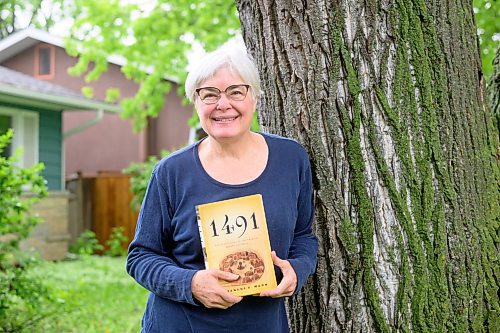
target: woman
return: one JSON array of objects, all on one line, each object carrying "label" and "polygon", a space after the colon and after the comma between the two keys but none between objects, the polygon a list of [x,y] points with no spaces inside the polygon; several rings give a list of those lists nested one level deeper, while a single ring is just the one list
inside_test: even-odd
[{"label": "woman", "polygon": [[[198,67],[189,73],[186,83],[186,94],[195,105],[202,126],[208,137],[172,154],[159,162],[152,174],[139,216],[135,237],[129,248],[127,267],[129,274],[150,292],[142,324],[142,332],[259,332],[277,333],[289,331],[283,298],[298,292],[316,267],[317,241],[312,233],[313,209],[310,166],[307,153],[297,142],[269,134],[250,132],[250,126],[260,92],[260,85],[257,69],[247,54],[236,49],[221,48],[205,57]],[[263,292],[257,296],[238,297],[219,286],[218,279],[233,281],[239,279],[238,275],[218,270],[205,270],[196,218],[195,205],[243,196],[262,193],[278,282],[277,288]]]}]

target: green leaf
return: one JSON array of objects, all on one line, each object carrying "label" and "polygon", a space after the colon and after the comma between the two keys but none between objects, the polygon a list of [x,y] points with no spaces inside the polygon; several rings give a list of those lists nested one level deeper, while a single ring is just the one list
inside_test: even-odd
[{"label": "green leaf", "polygon": [[120,90],[117,88],[108,88],[106,91],[106,96],[105,101],[109,103],[113,103],[117,101],[120,97]]},{"label": "green leaf", "polygon": [[93,98],[94,94],[94,91],[92,87],[88,86],[83,86],[85,87],[82,87],[81,91],[84,96],[88,98]]},{"label": "green leaf", "polygon": [[493,61],[496,49],[500,46],[500,5],[494,0],[474,0],[473,5],[480,43],[481,55],[484,75],[488,78],[491,74],[493,69]]},{"label": "green leaf", "polygon": [[96,80],[107,68],[107,58],[111,55],[121,55],[127,62],[121,69],[127,78],[138,83],[140,87],[134,97],[122,101],[122,117],[133,120],[133,127],[136,132],[147,126],[147,117],[156,117],[163,106],[166,95],[171,88],[169,80],[173,78],[182,87],[184,83],[188,61],[188,56],[194,44],[202,45],[207,51],[214,49],[239,33],[240,27],[235,2],[227,0],[209,0],[195,3],[184,0],[173,1],[159,0],[147,6],[123,5],[119,1],[75,0],[71,13],[75,20],[72,30],[73,40],[67,42],[69,52],[80,57],[78,63],[69,71],[73,74],[81,75],[90,69],[91,64],[95,64],[86,77],[87,82]]}]

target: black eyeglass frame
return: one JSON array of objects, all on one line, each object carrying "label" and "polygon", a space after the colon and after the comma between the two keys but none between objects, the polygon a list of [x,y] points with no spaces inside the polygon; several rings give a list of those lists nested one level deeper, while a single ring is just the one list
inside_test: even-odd
[{"label": "black eyeglass frame", "polygon": [[[234,85],[229,86],[223,91],[215,87],[202,87],[195,89],[195,91],[198,96],[203,103],[208,105],[217,103],[220,99],[222,93],[226,94],[226,97],[231,100],[238,101],[243,101],[246,97],[251,86],[247,84],[238,84]],[[202,89],[214,89],[218,91],[218,99],[213,102],[207,102],[203,99],[201,97],[199,93]],[[228,89],[235,87],[240,87],[238,86],[242,86],[246,88],[246,90],[244,96],[241,100],[235,100],[228,96],[227,93]]]}]

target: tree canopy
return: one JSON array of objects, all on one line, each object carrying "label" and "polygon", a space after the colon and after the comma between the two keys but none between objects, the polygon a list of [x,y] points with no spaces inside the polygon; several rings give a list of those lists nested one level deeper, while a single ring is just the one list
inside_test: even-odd
[{"label": "tree canopy", "polygon": [[63,18],[63,14],[60,10],[60,5],[58,2],[50,0],[0,0],[0,40],[15,32],[23,29],[29,26],[33,26],[41,29],[48,30],[57,22]]},{"label": "tree canopy", "polygon": [[[134,99],[127,99],[122,102],[124,117],[133,119],[135,131],[146,125],[147,117],[156,117],[163,106],[164,94],[171,89],[171,81],[180,83],[181,88],[187,74],[188,56],[197,45],[207,51],[212,50],[239,33],[239,21],[234,1],[227,0],[209,0],[201,2],[194,2],[187,0],[169,1],[165,0],[153,1],[146,5],[138,1],[127,1],[125,6],[121,0],[102,1],[96,0],[75,0],[71,3],[66,1],[66,8],[76,20],[70,32],[78,39],[68,40],[67,49],[70,54],[79,57],[79,61],[72,70],[73,75],[87,73],[85,77],[88,82],[97,79],[101,73],[107,69],[107,57],[112,54],[124,57],[126,63],[122,68],[123,73],[130,79],[140,83],[140,89]],[[88,71],[92,63],[96,64]]]},{"label": "tree canopy", "polygon": [[[194,2],[187,0],[178,0],[174,2],[167,0],[148,1],[130,0],[111,0],[107,1],[91,0],[6,0],[0,2],[0,39],[29,25],[48,30],[61,19],[70,18],[75,22],[71,29],[72,39],[68,39],[67,49],[70,54],[79,57],[79,62],[70,72],[75,75],[84,75],[87,81],[97,80],[101,73],[107,70],[107,57],[112,54],[123,57],[127,63],[122,69],[126,77],[139,83],[141,88],[135,97],[121,101],[124,109],[123,117],[133,119],[135,131],[145,127],[147,117],[156,117],[163,106],[163,95],[171,89],[171,80],[180,84],[179,93],[183,93],[182,86],[186,76],[187,59],[196,47],[207,51],[211,51],[231,38],[240,34],[240,24],[235,3],[231,0],[209,0]],[[484,73],[487,78],[492,73],[492,63],[500,37],[499,5],[491,0],[473,0],[481,45]],[[119,92],[115,89],[108,89],[108,101],[112,101],[119,97]],[[85,89],[84,94],[92,95],[91,89]]]},{"label": "tree canopy", "polygon": [[489,77],[493,71],[493,62],[495,55],[496,49],[500,47],[500,6],[497,0],[474,0],[474,10],[479,36],[483,69],[485,76]]}]

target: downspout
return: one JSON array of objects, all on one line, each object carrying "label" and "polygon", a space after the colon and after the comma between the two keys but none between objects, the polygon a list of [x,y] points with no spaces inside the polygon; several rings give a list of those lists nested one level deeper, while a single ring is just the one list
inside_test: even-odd
[{"label": "downspout", "polygon": [[104,109],[98,109],[94,118],[90,119],[87,121],[73,128],[72,128],[67,131],[63,133],[63,138],[66,139],[66,138],[84,130],[96,124],[102,120],[104,111],[102,110]]}]

